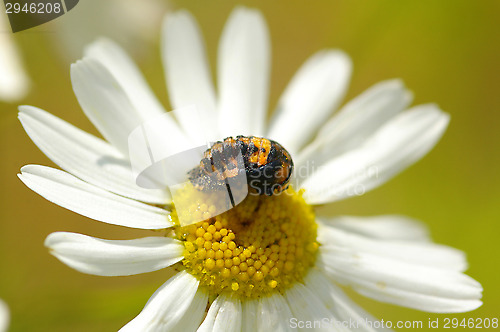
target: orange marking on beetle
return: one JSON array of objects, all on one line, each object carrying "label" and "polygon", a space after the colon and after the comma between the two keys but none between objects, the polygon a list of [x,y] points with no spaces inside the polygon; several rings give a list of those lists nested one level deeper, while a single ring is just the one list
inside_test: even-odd
[{"label": "orange marking on beetle", "polygon": [[[237,176],[245,172],[249,189],[260,194],[272,195],[281,192],[287,188],[293,169],[293,162],[288,151],[276,142],[265,138],[237,136],[236,138],[228,137],[224,141],[216,142],[210,149],[206,150],[200,164],[189,172],[189,178],[195,188],[201,191],[226,189],[226,180]],[[240,154],[243,160],[236,160]]]}]

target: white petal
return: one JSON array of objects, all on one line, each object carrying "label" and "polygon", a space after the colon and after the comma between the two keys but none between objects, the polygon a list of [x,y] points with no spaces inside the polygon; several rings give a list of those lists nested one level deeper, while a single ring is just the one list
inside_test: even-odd
[{"label": "white petal", "polygon": [[220,104],[219,125],[223,137],[234,135],[262,135],[268,99],[268,94],[270,70],[270,45],[269,34],[265,20],[258,11],[239,7],[233,11],[224,29],[219,46],[218,68],[219,100]]},{"label": "white petal", "polygon": [[382,215],[380,216],[367,217],[347,216],[340,216],[327,220],[322,219],[323,223],[345,231],[349,233],[380,240],[396,240],[405,241],[430,242],[429,232],[425,224],[409,217],[396,215]]},{"label": "white petal", "polygon": [[38,108],[29,106],[20,106],[19,118],[25,130],[36,145],[53,161],[66,171],[92,184],[120,195],[150,203],[163,204],[169,203],[170,198],[166,190],[148,190],[137,186],[128,160],[112,146],[106,142],[77,128],[66,122]]},{"label": "white petal", "polygon": [[302,187],[306,190],[304,196],[308,204],[321,204],[346,198],[355,195],[360,195],[384,183],[407,167],[421,158],[434,147],[446,128],[449,121],[449,116],[434,105],[421,105],[404,112],[382,127],[359,148],[344,154],[327,163],[303,183]]},{"label": "white petal", "polygon": [[[440,295],[426,294],[412,290],[403,290],[396,287],[386,289],[383,291],[370,287],[365,288],[361,287],[356,290],[361,294],[374,299],[378,301],[390,303],[427,312],[440,313],[458,313],[469,312],[477,309],[482,305],[481,296],[482,288],[478,285],[474,291],[474,295],[465,296],[462,298],[450,298]],[[457,293],[464,287],[457,282],[452,285],[460,289]],[[409,284],[409,289],[413,286]]]},{"label": "white petal", "polygon": [[[216,98],[206,53],[200,30],[194,18],[186,11],[178,11],[165,17],[163,26],[162,47],[162,53],[169,94],[172,106],[176,109],[194,104],[201,114],[205,115],[204,120],[209,122],[203,124],[209,129],[207,134],[214,134],[208,139],[215,140],[220,139],[217,133]],[[199,131],[194,130],[190,119],[182,117],[182,112],[176,112],[176,116],[185,132],[198,141],[203,138]]]},{"label": "white petal", "polygon": [[331,278],[341,283],[349,285],[355,290],[364,295],[380,301],[395,304],[429,312],[463,312],[472,310],[482,305],[480,300],[482,289],[481,285],[473,279],[461,273],[456,271],[431,267],[413,262],[406,262],[401,260],[360,251],[349,248],[342,248],[333,246],[321,246],[317,266],[322,267]]},{"label": "white petal", "polygon": [[3,302],[0,298],[0,332],[6,332],[9,325],[10,317],[9,309],[8,308],[4,301]]},{"label": "white petal", "polygon": [[155,292],[139,315],[121,329],[120,332],[127,332],[185,331],[194,331],[201,322],[205,313],[205,309],[208,301],[208,294],[198,289],[199,281],[191,275],[183,271],[178,273],[170,279]]},{"label": "white petal", "polygon": [[[81,106],[85,113],[105,138],[117,148],[125,155],[129,154],[128,141],[128,135],[145,121],[154,121],[149,114],[143,113],[142,108],[137,109],[127,91],[122,85],[102,63],[93,58],[85,58],[72,65],[71,70],[71,79],[76,96]],[[165,134],[172,140],[177,140],[181,141],[186,138],[173,120],[164,121],[171,116],[168,114],[159,114],[163,120]]]},{"label": "white petal", "polygon": [[431,242],[411,242],[404,240],[382,240],[369,238],[338,229],[330,225],[325,225],[318,222],[318,241],[326,247],[332,246],[341,248],[344,250],[351,250],[354,254],[361,253],[368,253],[382,257],[417,265],[462,272],[467,269],[467,264],[465,254],[461,251],[457,249],[442,245],[435,244]]},{"label": "white petal", "polygon": [[166,111],[160,103],[148,85],[146,81],[134,62],[122,48],[111,40],[105,38],[101,38],[88,46],[85,50],[85,56],[94,59],[102,64],[116,80],[128,97],[135,109],[139,112],[141,117],[146,120],[150,118],[162,115]]},{"label": "white petal", "polygon": [[83,273],[104,276],[122,276],[150,272],[165,268],[183,259],[184,246],[178,241],[167,237],[151,237],[129,240],[106,240],[75,233],[57,232],[49,235],[45,241],[45,246],[49,248],[51,253],[65,264]]},{"label": "white petal", "polygon": [[227,332],[240,331],[242,324],[242,305],[240,300],[226,294],[220,294],[210,306],[209,310],[202,324],[197,331],[200,332]]},{"label": "white petal", "polygon": [[351,62],[347,55],[340,51],[330,50],[319,52],[309,58],[294,76],[281,97],[271,123],[268,136],[281,144],[292,153],[296,152],[311,138],[318,128],[328,117],[339,104],[344,95],[347,88],[351,72]]},{"label": "white petal", "polygon": [[50,201],[63,207],[87,217],[111,224],[144,229],[162,229],[171,227],[172,223],[168,219],[169,212],[163,209],[148,205],[116,195],[84,182],[66,172],[48,167],[36,165],[27,165],[22,168],[19,177],[28,187]]},{"label": "white petal", "polygon": [[329,321],[332,317],[331,313],[322,302],[314,293],[301,283],[297,283],[285,292],[285,296],[289,306],[293,315],[293,319],[290,326],[294,327],[294,320],[297,321],[310,322],[316,325],[313,330],[318,331],[331,331],[331,327],[329,323],[325,322],[325,318]]},{"label": "white petal", "polygon": [[276,332],[289,331],[293,331],[290,325],[293,316],[289,306],[284,297],[281,294],[277,293],[270,296],[267,296],[260,298],[259,303],[258,318],[253,322],[257,324],[257,331],[271,331]]},{"label": "white petal", "polygon": [[256,325],[258,321],[259,307],[259,299],[251,300],[253,299],[249,299],[242,302],[242,323],[241,332],[253,332],[257,330]]},{"label": "white petal", "polygon": [[359,146],[381,126],[407,107],[411,101],[411,94],[405,88],[402,82],[398,80],[390,80],[376,84],[348,103],[330,120],[326,124],[322,126],[316,138],[311,144],[307,145],[295,160],[296,167],[300,168],[305,162],[312,163],[318,167],[334,157]]},{"label": "white petal", "polygon": [[0,96],[0,101],[13,102],[22,98],[27,94],[30,83],[27,75],[20,60],[20,55],[9,30],[6,15],[0,15]]},{"label": "white petal", "polygon": [[[327,308],[335,315],[339,330],[341,330],[351,331],[352,329],[345,328],[344,324],[349,327],[354,326],[354,331],[363,331],[367,332],[382,331],[388,331],[391,329],[375,328],[373,322],[378,320],[372,316],[357,305],[346,296],[342,290],[330,281],[320,272],[316,270],[311,270],[305,278],[305,282],[309,289],[311,289],[316,296],[321,299]],[[349,324],[354,321],[356,323]]]},{"label": "white petal", "polygon": [[265,296],[261,298],[253,300],[246,300],[242,302],[242,309],[243,313],[242,324],[242,332],[267,331],[274,331],[278,332],[283,331],[295,331],[296,329],[291,329],[291,320],[293,316],[287,302],[283,296],[277,293],[270,296]]}]

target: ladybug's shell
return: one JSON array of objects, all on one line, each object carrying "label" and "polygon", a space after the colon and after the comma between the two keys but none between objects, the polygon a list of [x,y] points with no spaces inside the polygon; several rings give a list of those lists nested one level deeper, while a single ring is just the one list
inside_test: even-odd
[{"label": "ladybug's shell", "polygon": [[279,143],[265,138],[238,136],[236,138],[230,137],[216,143],[204,153],[204,157],[198,166],[189,172],[189,177],[196,189],[204,191],[213,190],[222,190],[226,188],[227,180],[236,178],[245,172],[247,183],[251,192],[261,194],[272,195],[286,189],[293,170],[293,162],[289,153]]}]

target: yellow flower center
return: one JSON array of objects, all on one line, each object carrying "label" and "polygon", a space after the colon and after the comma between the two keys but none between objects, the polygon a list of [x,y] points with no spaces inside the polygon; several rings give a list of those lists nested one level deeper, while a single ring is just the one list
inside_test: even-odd
[{"label": "yellow flower center", "polygon": [[[313,210],[304,200],[301,192],[297,192],[291,188],[278,195],[269,196],[259,195],[249,195],[237,206],[223,213],[200,222],[183,227],[179,225],[177,211],[172,213],[173,220],[180,226],[175,227],[175,236],[184,243],[185,249],[183,264],[185,270],[198,278],[202,287],[207,287],[210,294],[217,295],[225,291],[230,291],[241,297],[254,298],[276,291],[281,292],[303,278],[310,267],[314,264],[318,247],[317,236],[317,227]],[[192,203],[194,204],[187,210],[198,215],[213,211],[215,207],[209,204]],[[194,192],[191,188],[186,188],[185,194],[190,196]],[[183,195],[178,193],[178,197]]]}]

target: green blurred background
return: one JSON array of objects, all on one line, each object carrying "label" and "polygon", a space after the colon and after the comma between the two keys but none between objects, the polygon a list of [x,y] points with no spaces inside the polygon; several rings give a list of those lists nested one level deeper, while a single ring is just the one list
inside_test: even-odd
[{"label": "green blurred background", "polygon": [[[474,312],[452,315],[436,315],[379,303],[353,294],[358,302],[377,317],[386,320],[423,320],[448,317],[466,318],[470,317],[491,318],[500,316],[499,219],[500,183],[499,169],[500,71],[500,48],[499,1],[455,1],[317,0],[313,1],[257,0],[237,2],[226,0],[173,1],[167,4],[168,10],[187,8],[197,17],[205,35],[212,71],[215,67],[218,40],[225,21],[236,3],[260,9],[267,20],[272,37],[272,75],[270,105],[271,110],[290,78],[307,57],[322,48],[341,48],[353,58],[354,70],[348,100],[376,82],[391,78],[402,78],[415,95],[415,103],[436,102],[451,115],[450,127],[437,147],[421,161],[385,185],[365,195],[322,208],[324,212],[332,214],[375,215],[389,213],[400,213],[420,219],[428,225],[435,241],[462,249],[467,253],[470,267],[467,273],[482,283],[484,290],[484,305]],[[31,163],[53,165],[28,138],[17,119],[17,104],[0,103],[1,170],[0,223],[0,295],[10,306],[12,313],[11,331],[116,331],[139,312],[149,297],[170,275],[166,270],[137,276],[107,278],[81,274],[67,267],[51,256],[43,245],[44,238],[53,231],[72,231],[110,239],[132,238],[150,233],[102,224],[75,214],[46,201],[25,187],[16,176],[21,166]],[[77,60],[78,50],[62,47],[62,22],[52,22],[14,35],[32,82],[30,94],[18,103],[38,106],[92,133],[98,134],[78,106],[69,78],[69,64]],[[158,46],[160,28],[156,25],[146,41],[136,44],[117,34],[132,54],[160,99],[168,105]],[[88,31],[95,25],[96,16],[82,8],[87,5],[83,0],[75,9],[57,20],[65,20],[66,28],[71,26],[72,17],[88,23]],[[120,22],[119,16],[105,18],[107,23]],[[137,6],[148,1],[137,1]]]}]

